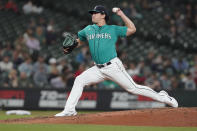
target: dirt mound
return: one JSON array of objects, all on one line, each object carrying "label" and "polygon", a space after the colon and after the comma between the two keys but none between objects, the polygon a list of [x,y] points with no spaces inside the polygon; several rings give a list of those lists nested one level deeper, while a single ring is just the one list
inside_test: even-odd
[{"label": "dirt mound", "polygon": [[40,123],[45,123],[50,124],[48,123],[57,124],[89,124],[110,125],[114,125],[145,126],[190,126],[197,127],[197,109],[196,107],[194,108],[172,108],[152,109],[135,110],[123,111],[119,111],[109,112],[90,114],[83,114],[75,116],[69,117],[55,117],[51,116],[47,117],[42,117],[28,118],[9,120],[1,120],[0,123],[18,123],[33,124],[37,123],[42,124]]}]

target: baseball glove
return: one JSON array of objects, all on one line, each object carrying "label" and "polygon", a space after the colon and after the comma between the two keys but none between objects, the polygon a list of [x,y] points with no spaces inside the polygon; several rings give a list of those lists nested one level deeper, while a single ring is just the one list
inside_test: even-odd
[{"label": "baseball glove", "polygon": [[68,54],[71,53],[74,48],[77,47],[78,43],[76,40],[76,37],[73,35],[69,33],[65,33],[63,34],[64,38],[63,44],[64,54]]}]

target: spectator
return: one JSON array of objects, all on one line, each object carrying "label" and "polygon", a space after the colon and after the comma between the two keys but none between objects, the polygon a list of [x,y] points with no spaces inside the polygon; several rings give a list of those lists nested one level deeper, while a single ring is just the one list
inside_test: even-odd
[{"label": "spectator", "polygon": [[192,90],[190,91],[195,90],[196,90],[196,85],[191,73],[187,73],[185,79],[184,77],[183,81],[185,85],[184,89],[187,90]]},{"label": "spectator", "polygon": [[174,73],[176,72],[174,66],[173,68],[172,62],[170,58],[166,58],[163,63],[163,65],[164,73],[165,73],[172,76],[172,75],[176,74]]},{"label": "spectator", "polygon": [[163,70],[163,57],[160,53],[153,61],[152,68],[153,71],[162,72]]},{"label": "spectator", "polygon": [[37,68],[38,68],[35,72],[33,78],[35,85],[39,87],[44,87],[48,86],[48,74],[45,68],[45,65],[43,64],[37,64]]},{"label": "spectator", "polygon": [[3,87],[12,88],[10,87],[14,88],[18,87],[18,82],[17,71],[15,69],[11,69],[13,70],[10,70],[10,72],[5,73],[7,72],[1,73],[1,84]]},{"label": "spectator", "polygon": [[69,64],[66,65],[68,66],[64,66],[63,70],[62,68],[62,73],[61,74],[65,76],[66,76],[66,83],[65,81],[66,85],[66,88],[70,90],[70,88],[71,90],[75,79],[74,74],[72,71],[72,70],[69,66]]},{"label": "spectator", "polygon": [[178,73],[185,72],[188,70],[189,66],[188,62],[184,59],[183,58],[179,58],[177,60],[176,58],[172,59],[173,64],[172,62],[173,66]]},{"label": "spectator", "polygon": [[32,1],[30,0],[25,4],[23,6],[23,10],[24,14],[28,14],[32,13],[33,8],[32,10],[33,6]]},{"label": "spectator", "polygon": [[134,4],[132,2],[130,5],[130,13],[129,13],[131,17],[141,19],[142,18],[142,14],[138,13],[136,9]]},{"label": "spectator", "polygon": [[65,75],[60,75],[56,77],[51,79],[50,83],[52,87],[57,88],[65,88],[66,87],[66,83],[67,79]]},{"label": "spectator", "polygon": [[22,56],[21,52],[20,52],[17,50],[16,49],[13,53],[12,62],[13,62],[13,66],[16,70],[20,64],[24,62],[24,58]]},{"label": "spectator", "polygon": [[43,5],[42,2],[42,0],[33,0],[33,3],[36,8],[35,9],[35,13],[39,13],[38,14],[42,13],[44,9],[42,5]]},{"label": "spectator", "polygon": [[15,12],[16,13],[18,13],[18,7],[16,3],[12,0],[8,0],[8,1],[5,6],[6,11],[7,10],[11,10]]},{"label": "spectator", "polygon": [[52,25],[48,25],[47,27],[46,38],[46,43],[47,45],[51,45],[56,44],[56,42],[57,36],[53,26]]},{"label": "spectator", "polygon": [[31,0],[30,0],[25,4],[23,6],[23,10],[24,14],[29,14],[34,13],[38,14],[42,13],[43,9],[43,7],[38,7],[33,4]]},{"label": "spectator", "polygon": [[142,60],[138,63],[137,67],[139,70],[139,75],[146,76],[151,73],[151,71],[150,67],[145,65],[144,60]]},{"label": "spectator", "polygon": [[47,31],[52,31],[56,32],[56,30],[55,23],[53,19],[50,19],[50,20],[47,26]]},{"label": "spectator", "polygon": [[13,63],[10,59],[10,56],[4,56],[3,59],[4,60],[0,62],[0,70],[3,71],[8,72],[13,69]]},{"label": "spectator", "polygon": [[131,16],[131,9],[130,9],[128,4],[125,0],[123,3],[122,1],[122,11],[126,14],[124,15]]},{"label": "spectator", "polygon": [[60,61],[57,67],[57,68],[60,73],[63,73],[64,68],[66,68],[66,70],[71,71],[72,70],[72,66],[68,63],[67,63],[65,59],[64,59],[60,60]]},{"label": "spectator", "polygon": [[197,61],[196,61],[194,66],[192,68],[191,66],[190,73],[191,73],[196,85],[197,85]]},{"label": "spectator", "polygon": [[28,39],[29,40],[30,35],[33,35],[34,31],[33,33],[33,28],[35,27],[30,27],[32,28],[27,28],[26,32],[23,34],[24,41],[25,45]]},{"label": "spectator", "polygon": [[42,27],[44,30],[45,33],[46,31],[47,26],[46,19],[41,16],[38,18],[38,26]]},{"label": "spectator", "polygon": [[150,77],[149,75],[145,81],[145,85],[149,86],[150,87],[154,90],[158,90],[157,91],[161,90],[161,86],[159,80],[158,81],[157,76],[155,73],[151,74],[150,73]]},{"label": "spectator", "polygon": [[21,35],[20,34],[14,42],[14,45],[15,49],[19,51],[19,52],[23,51],[28,52],[28,49],[26,45],[25,44],[25,40],[23,36]]},{"label": "spectator", "polygon": [[42,65],[43,70],[42,68],[42,70],[46,73],[48,73],[48,66],[45,62],[45,59],[43,55],[39,55],[37,60],[33,65],[33,71],[34,73],[39,70]]},{"label": "spectator", "polygon": [[20,73],[23,72],[25,72],[27,76],[27,77],[31,77],[31,76],[33,72],[33,68],[32,61],[31,57],[27,57],[25,60],[25,62],[23,62],[23,63],[19,65],[18,69]]},{"label": "spectator", "polygon": [[71,90],[75,79],[73,72],[72,73],[69,69],[68,71],[68,68],[64,68],[63,71],[63,75],[66,76],[66,85],[67,89]]},{"label": "spectator", "polygon": [[75,78],[80,75],[84,70],[85,72],[85,67],[86,69],[85,64],[84,65],[83,63],[79,65],[78,69],[75,73],[75,75],[74,73]]},{"label": "spectator", "polygon": [[163,76],[160,77],[160,81],[162,89],[165,90],[172,90],[170,78],[169,80],[168,77],[165,73],[161,75]]},{"label": "spectator", "polygon": [[[84,56],[84,63],[89,63],[90,66],[92,62],[91,56],[89,51],[89,47],[87,45],[83,47],[82,52]],[[88,67],[88,64],[87,65]]]},{"label": "spectator", "polygon": [[174,90],[174,91],[179,89],[183,87],[181,87],[182,85],[182,83],[180,81],[180,77],[175,75],[174,75],[170,78],[172,90]]},{"label": "spectator", "polygon": [[5,46],[5,47],[2,52],[2,55],[5,56],[9,56],[11,59],[13,51],[11,44],[11,42],[10,41],[6,41]]},{"label": "spectator", "polygon": [[17,70],[13,69],[12,69],[9,74],[8,76],[8,80],[9,86],[14,88],[18,87],[18,81]]},{"label": "spectator", "polygon": [[53,78],[58,76],[59,74],[59,72],[57,68],[57,62],[55,58],[50,58],[49,60],[49,64],[48,68],[49,72],[49,76],[48,81],[49,81]]},{"label": "spectator", "polygon": [[[76,61],[79,63],[85,63],[89,61],[87,55],[89,48],[88,50],[88,46],[84,46],[81,51],[76,57]],[[87,59],[86,60],[86,58],[87,58]]]},{"label": "spectator", "polygon": [[20,75],[18,82],[18,86],[21,88],[33,88],[34,86],[34,84],[33,84],[31,79],[28,77],[27,76],[25,72],[21,72]]},{"label": "spectator", "polygon": [[130,76],[138,75],[139,73],[139,68],[135,66],[137,65],[133,62],[132,61],[129,65],[129,69],[127,71]]},{"label": "spectator", "polygon": [[67,75],[67,74],[71,73],[71,68],[70,70],[69,65],[68,67],[67,65],[63,67],[61,74]]},{"label": "spectator", "polygon": [[46,40],[44,32],[42,27],[40,26],[36,27],[36,29],[35,38],[38,39],[41,46],[42,47],[44,47],[46,43]]},{"label": "spectator", "polygon": [[149,51],[147,56],[145,60],[145,64],[148,65],[152,65],[152,62],[155,57],[155,55],[154,51]]},{"label": "spectator", "polygon": [[34,35],[29,35],[29,37],[26,42],[27,47],[31,50],[29,51],[33,51],[31,52],[35,51],[39,51],[41,48],[40,49],[40,44],[39,40],[34,37],[32,36]]},{"label": "spectator", "polygon": [[38,27],[37,20],[38,19],[33,18],[31,18],[29,24],[28,22],[27,28],[32,30],[34,34],[34,30],[35,32],[37,25]]},{"label": "spectator", "polygon": [[177,36],[177,29],[175,25],[171,25],[170,30],[168,34],[169,37],[172,38],[176,38]]},{"label": "spectator", "polygon": [[132,77],[134,81],[138,84],[143,85],[145,84],[146,78],[143,73],[139,73],[138,75],[135,75]]}]

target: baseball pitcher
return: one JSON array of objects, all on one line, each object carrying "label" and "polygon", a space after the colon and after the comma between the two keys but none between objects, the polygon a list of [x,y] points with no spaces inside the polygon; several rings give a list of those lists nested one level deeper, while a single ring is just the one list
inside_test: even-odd
[{"label": "baseball pitcher", "polygon": [[116,42],[119,37],[123,37],[130,36],[136,32],[135,26],[131,20],[124,14],[120,8],[114,9],[113,8],[113,12],[117,15],[121,17],[125,24],[125,26],[107,25],[107,20],[108,22],[109,17],[108,13],[105,7],[101,5],[97,5],[94,9],[89,11],[92,16],[93,25],[89,25],[85,27],[85,28],[78,32],[78,39],[73,40],[73,45],[66,46],[66,43],[64,49],[64,53],[67,54],[71,52],[74,48],[79,46],[87,42],[88,42],[92,58],[95,64],[94,66],[85,71],[80,75],[76,78],[74,84],[63,111],[55,115],[57,117],[68,116],[72,116],[77,115],[75,108],[82,94],[84,86],[101,82],[107,79],[114,81],[127,91],[134,94],[149,97],[157,101],[165,103],[173,107],[178,107],[177,101],[172,97],[168,95],[166,91],[161,91],[158,93],[148,87],[136,84],[128,74],[125,69],[121,61],[117,56],[116,47]]}]

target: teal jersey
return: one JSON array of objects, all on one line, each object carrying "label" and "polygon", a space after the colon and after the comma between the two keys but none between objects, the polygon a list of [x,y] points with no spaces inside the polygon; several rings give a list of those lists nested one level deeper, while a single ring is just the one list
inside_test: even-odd
[{"label": "teal jersey", "polygon": [[89,45],[89,47],[92,58],[96,64],[103,64],[110,61],[112,59],[116,57],[117,57],[116,46],[117,45],[115,45],[118,39],[118,37],[126,37],[127,27],[125,26],[107,25],[102,26],[100,27],[95,24],[93,25],[89,25],[82,30],[78,32],[78,38],[82,41],[88,41]]}]

